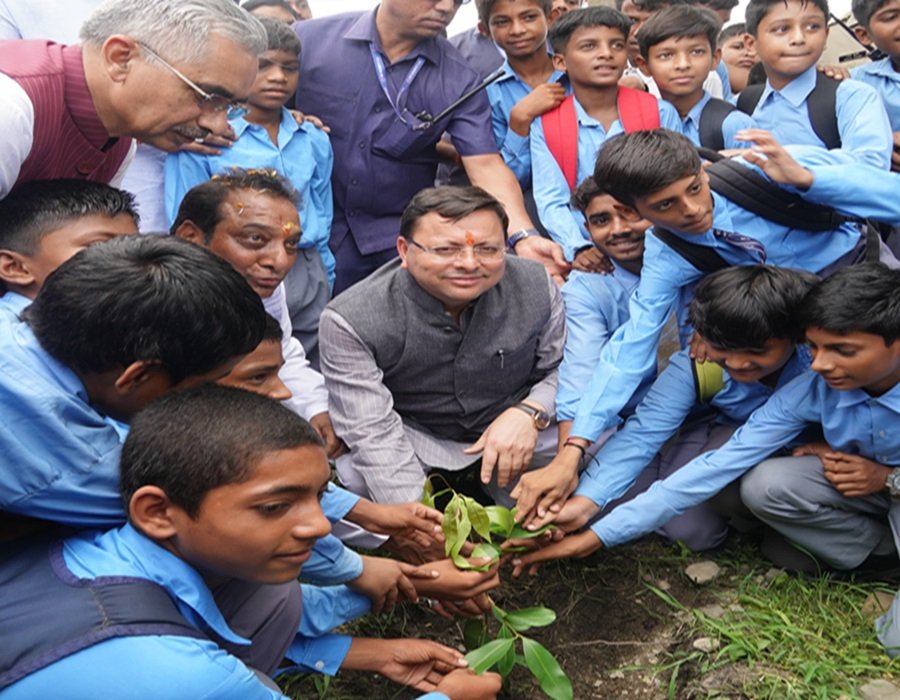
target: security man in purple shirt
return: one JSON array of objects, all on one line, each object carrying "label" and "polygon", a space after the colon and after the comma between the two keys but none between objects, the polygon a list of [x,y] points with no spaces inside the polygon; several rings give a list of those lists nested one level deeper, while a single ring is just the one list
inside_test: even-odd
[{"label": "security man in purple shirt", "polygon": [[470,181],[484,188],[503,203],[510,217],[509,242],[519,255],[542,261],[553,276],[561,276],[569,269],[558,246],[538,235],[525,210],[518,182],[498,153],[490,126],[490,105],[482,90],[439,119],[440,113],[481,82],[455,48],[441,35],[464,0],[383,0],[373,12],[343,14],[294,24],[302,44],[301,75],[296,107],[304,113],[315,115],[330,127],[335,160],[332,178],[335,210],[330,242],[337,262],[335,290],[337,294],[396,256],[395,242],[403,209],[416,192],[433,184],[438,161],[435,145],[444,131],[449,132]]}]

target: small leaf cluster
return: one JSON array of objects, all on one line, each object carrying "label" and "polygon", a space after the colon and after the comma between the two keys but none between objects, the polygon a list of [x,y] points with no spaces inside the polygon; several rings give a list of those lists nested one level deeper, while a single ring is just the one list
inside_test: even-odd
[{"label": "small leaf cluster", "polygon": [[[465,657],[471,668],[478,674],[493,668],[505,679],[516,665],[526,667],[538,681],[542,690],[553,700],[573,700],[573,689],[571,683],[554,656],[540,643],[521,633],[535,627],[543,627],[556,621],[556,612],[545,607],[534,607],[507,612],[494,605],[491,611],[500,625],[496,638],[490,641],[486,623],[483,619],[467,620],[464,629],[464,640],[467,648],[472,650]],[[521,642],[521,653],[517,653],[517,642]]]}]

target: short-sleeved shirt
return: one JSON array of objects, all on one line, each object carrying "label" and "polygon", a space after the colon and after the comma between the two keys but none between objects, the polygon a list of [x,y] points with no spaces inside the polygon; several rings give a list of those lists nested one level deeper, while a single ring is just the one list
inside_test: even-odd
[{"label": "short-sleeved shirt", "polygon": [[319,116],[329,127],[335,161],[332,180],[335,209],[331,240],[336,246],[349,232],[363,255],[388,250],[395,245],[400,216],[413,195],[434,182],[437,165],[435,145],[444,131],[449,132],[456,150],[463,156],[498,153],[490,125],[490,106],[483,91],[470,98],[434,126],[416,131],[400,121],[379,83],[371,46],[384,61],[386,85],[395,97],[420,57],[424,61],[400,105],[415,115],[427,110],[434,117],[481,81],[457,50],[442,37],[422,41],[408,55],[391,63],[384,57],[375,23],[375,12],[349,13],[294,24],[303,47],[297,105],[302,112]]}]

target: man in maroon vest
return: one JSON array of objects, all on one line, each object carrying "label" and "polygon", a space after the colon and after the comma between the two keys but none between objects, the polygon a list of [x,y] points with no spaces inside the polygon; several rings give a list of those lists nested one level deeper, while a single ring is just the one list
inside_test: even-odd
[{"label": "man in maroon vest", "polygon": [[259,22],[229,0],[115,0],[97,9],[81,28],[81,44],[65,46],[45,41],[0,41],[0,193],[2,199],[16,184],[30,180],[71,177],[113,182],[122,172],[136,139],[168,151],[227,129],[227,117],[247,95],[256,73],[258,55],[266,48],[266,35]]}]

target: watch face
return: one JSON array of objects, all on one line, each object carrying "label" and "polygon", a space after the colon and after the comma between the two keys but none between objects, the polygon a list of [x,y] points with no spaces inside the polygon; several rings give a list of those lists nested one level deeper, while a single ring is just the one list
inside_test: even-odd
[{"label": "watch face", "polygon": [[900,468],[896,468],[887,476],[886,484],[891,496],[896,497],[900,497]]},{"label": "watch face", "polygon": [[536,427],[540,430],[544,430],[550,426],[550,419],[548,413],[541,411],[537,411],[534,416],[534,422]]}]

